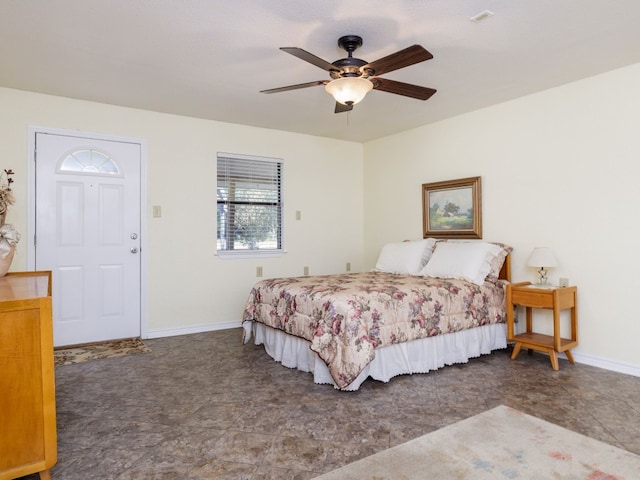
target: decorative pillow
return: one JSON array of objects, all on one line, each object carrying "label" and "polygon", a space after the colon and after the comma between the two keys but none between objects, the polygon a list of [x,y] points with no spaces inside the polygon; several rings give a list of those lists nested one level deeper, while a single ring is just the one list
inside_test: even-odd
[{"label": "decorative pillow", "polygon": [[436,278],[446,278],[463,279],[478,285],[482,285],[490,272],[493,260],[503,249],[497,245],[485,242],[438,242],[427,264],[421,271],[421,275]]},{"label": "decorative pillow", "polygon": [[422,258],[421,265],[419,271],[415,274],[419,274],[419,272],[428,262],[435,248],[437,241],[435,238],[428,238],[426,239],[415,241],[424,243],[425,247]]},{"label": "decorative pillow", "polygon": [[435,239],[430,238],[422,240],[390,243],[383,246],[374,270],[382,272],[401,274],[417,275],[426,264],[433,251],[435,244]]},{"label": "decorative pillow", "polygon": [[513,247],[500,243],[493,242],[493,244],[499,246],[501,250],[493,259],[491,262],[491,268],[487,276],[486,280],[489,281],[494,282],[498,281],[499,277],[500,271],[508,254],[509,254],[513,251]]}]

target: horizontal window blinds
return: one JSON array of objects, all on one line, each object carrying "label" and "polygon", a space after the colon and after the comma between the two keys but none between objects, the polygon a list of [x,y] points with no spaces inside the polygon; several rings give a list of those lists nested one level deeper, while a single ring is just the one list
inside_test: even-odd
[{"label": "horizontal window blinds", "polygon": [[217,216],[218,240],[217,249],[221,251],[282,250],[282,164],[281,160],[223,154],[218,154],[217,163]]}]

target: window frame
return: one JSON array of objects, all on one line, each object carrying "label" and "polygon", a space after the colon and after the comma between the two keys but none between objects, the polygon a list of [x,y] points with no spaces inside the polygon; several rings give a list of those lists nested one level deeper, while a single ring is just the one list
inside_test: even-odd
[{"label": "window frame", "polygon": [[[251,258],[279,256],[285,254],[284,245],[284,194],[283,181],[284,161],[280,158],[256,156],[223,152],[217,152],[216,159],[216,255],[222,258]],[[229,200],[225,201],[221,200],[218,195],[218,191],[220,187],[218,172],[218,168],[221,160],[234,160],[250,162],[264,162],[276,166],[278,173],[278,179],[276,183],[278,188],[277,215],[279,222],[276,233],[276,239],[279,239],[279,248],[231,249],[219,249],[220,233],[220,223],[218,220],[218,209],[220,205],[229,205]],[[246,181],[250,181],[249,176]]]}]

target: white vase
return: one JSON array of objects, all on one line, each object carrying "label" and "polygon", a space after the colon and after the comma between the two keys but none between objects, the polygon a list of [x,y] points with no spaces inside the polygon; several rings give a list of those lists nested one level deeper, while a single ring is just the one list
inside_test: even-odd
[{"label": "white vase", "polygon": [[7,254],[5,258],[0,258],[0,277],[2,277],[6,275],[11,266],[12,261],[15,253],[15,245],[10,246],[10,252]]}]

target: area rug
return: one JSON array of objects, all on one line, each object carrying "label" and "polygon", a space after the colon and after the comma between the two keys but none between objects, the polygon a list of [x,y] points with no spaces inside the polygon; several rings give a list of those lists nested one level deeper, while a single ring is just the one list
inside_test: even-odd
[{"label": "area rug", "polygon": [[66,348],[54,349],[54,361],[55,365],[64,365],[80,363],[92,360],[117,357],[150,352],[150,349],[144,344],[140,338],[130,338],[124,339],[77,346]]},{"label": "area rug", "polygon": [[576,433],[505,406],[500,406],[493,409],[408,442],[378,453],[316,478],[316,480],[383,479],[404,480],[413,479],[464,480],[527,479],[640,480],[640,456]]}]

